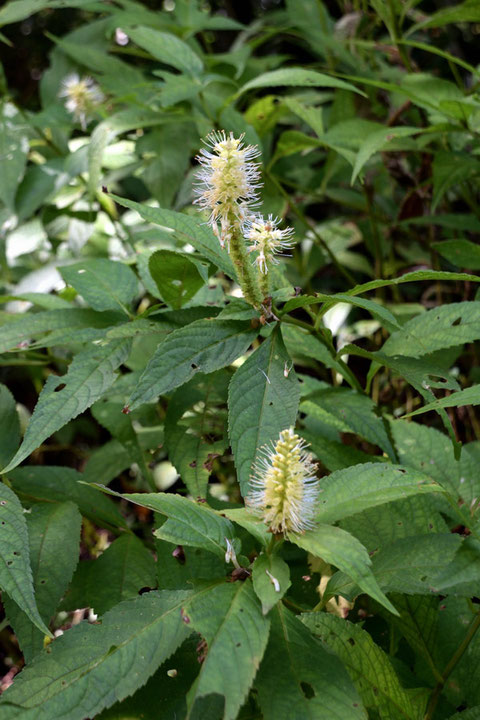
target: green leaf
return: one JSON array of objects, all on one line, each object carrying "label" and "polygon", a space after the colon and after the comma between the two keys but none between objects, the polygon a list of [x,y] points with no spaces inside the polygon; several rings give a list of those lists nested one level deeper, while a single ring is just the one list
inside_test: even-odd
[{"label": "green leaf", "polygon": [[329,309],[339,302],[351,304],[366,310],[374,317],[378,318],[387,329],[391,331],[397,330],[401,327],[395,317],[389,310],[378,303],[364,298],[360,298],[344,293],[338,293],[334,295],[328,295],[316,292],[314,296],[306,296],[302,295],[297,298],[293,298],[287,302],[283,308],[283,312],[290,312],[299,307],[323,302],[327,302]]},{"label": "green leaf", "polygon": [[[442,280],[449,281],[480,282],[480,277],[462,273],[453,273],[444,271],[424,270],[407,273],[397,278],[386,280],[373,280],[363,284],[354,287],[345,294],[350,295],[358,295],[368,291],[384,287],[402,284],[407,282],[428,281],[426,280],[440,281]],[[430,220],[435,221],[435,215]]]},{"label": "green leaf", "polygon": [[151,207],[125,199],[115,195],[109,195],[120,205],[135,211],[147,222],[177,231],[204,257],[210,261],[234,280],[236,275],[228,253],[220,247],[218,240],[204,222],[199,218],[165,209]]},{"label": "green leaf", "polygon": [[43,441],[90,406],[112,385],[116,378],[115,370],[127,359],[130,348],[130,340],[119,340],[102,347],[98,347],[79,353],[70,364],[67,374],[63,376],[50,375],[43,388],[27,428],[22,444],[14,457],[3,472],[8,472],[30,455]]},{"label": "green leaf", "polygon": [[434,401],[410,413],[404,414],[404,418],[415,416],[432,410],[437,410],[441,408],[454,407],[462,407],[466,405],[476,405],[480,404],[480,384],[478,384],[454,393],[446,397]]},{"label": "green leaf", "polygon": [[192,50],[188,44],[171,33],[167,33],[148,27],[141,26],[136,28],[130,28],[128,32],[130,38],[139,46],[148,52],[156,59],[163,63],[174,67],[182,72],[189,73],[196,75],[200,74],[203,69],[203,63],[199,56]]},{"label": "green leaf", "polygon": [[366,463],[334,472],[330,476],[322,478],[317,519],[323,523],[332,523],[343,518],[350,516],[371,507],[414,495],[431,492],[443,492],[443,488],[436,482],[426,475],[406,467],[381,463]]},{"label": "green leaf", "polygon": [[183,591],[164,591],[160,593],[151,592],[118,605],[105,615],[101,624],[82,623],[69,630],[35,658],[17,677],[15,683],[1,696],[0,709],[5,720],[83,720],[87,717],[93,717],[103,709],[126,697],[143,685],[164,660],[168,658],[192,630],[183,622],[180,610],[189,594]]},{"label": "green leaf", "polygon": [[326,649],[293,614],[279,603],[271,615],[271,632],[267,649],[255,682],[258,693],[258,699],[264,720],[341,720],[365,720],[366,714],[359,697],[343,665],[337,657]]},{"label": "green leaf", "polygon": [[278,603],[291,585],[289,567],[285,562],[278,554],[270,555],[263,553],[256,558],[253,565],[252,574],[253,585],[255,592],[262,604],[262,611],[264,615],[268,614],[271,609]]},{"label": "green leaf", "polygon": [[124,319],[124,315],[109,312],[105,313],[98,313],[89,309],[77,308],[48,310],[36,313],[29,313],[14,317],[0,328],[0,354],[9,350],[17,351],[29,346],[31,342],[35,342],[35,347],[41,347],[50,344],[49,335],[43,343],[38,337],[50,332],[55,338],[54,343],[61,345],[63,337],[75,329],[85,329],[94,328],[103,329],[111,326]]},{"label": "green leaf", "polygon": [[[40,614],[47,627],[71,579],[79,558],[79,552],[81,517],[76,506],[70,502],[56,504],[39,504],[33,507],[31,513],[26,516],[29,539],[31,564],[36,602]],[[6,615],[14,630],[27,663],[43,649],[44,634],[31,623],[27,615],[18,608],[7,596],[4,600]]]},{"label": "green leaf", "polygon": [[222,516],[224,516],[246,530],[263,546],[267,547],[271,539],[271,534],[261,518],[254,515],[244,507],[242,508],[223,508],[221,511]]},{"label": "green leaf", "polygon": [[418,127],[408,127],[401,126],[397,127],[386,127],[369,133],[363,142],[357,154],[354,167],[352,172],[351,183],[353,185],[360,172],[368,160],[377,152],[383,149],[388,149],[390,142],[398,138],[408,137],[414,134],[418,134],[420,130]]},{"label": "green leaf", "polygon": [[94,309],[98,311],[111,310],[120,310],[128,314],[128,309],[138,292],[138,285],[136,277],[131,268],[119,261],[113,261],[102,258],[98,258],[81,261],[75,264],[60,267],[59,271],[66,283],[70,284],[84,299]]},{"label": "green leaf", "polygon": [[270,624],[269,620],[262,615],[260,604],[249,581],[244,582],[226,583],[207,588],[189,601],[186,610],[191,626],[206,639],[208,651],[199,673],[187,697],[189,712],[186,718],[191,718],[195,702],[199,699],[210,694],[219,694],[225,697],[223,720],[235,720],[253,681],[267,644]]},{"label": "green leaf", "polygon": [[363,95],[363,93],[352,85],[338,78],[323,74],[315,71],[297,67],[279,69],[264,73],[249,81],[238,91],[237,96],[243,94],[249,90],[257,88],[283,86],[308,87],[332,87],[351,91]]},{"label": "green leaf", "polygon": [[461,712],[456,713],[448,718],[448,720],[477,720],[480,716],[480,705],[476,706],[466,710],[462,710]]},{"label": "green leaf", "polygon": [[372,563],[365,547],[354,537],[339,527],[324,525],[317,525],[315,529],[307,531],[303,535],[289,533],[288,538],[297,545],[316,557],[321,558],[326,562],[337,567],[353,579],[358,586],[391,612],[397,614],[395,609],[380,588],[372,572],[371,567]]},{"label": "green leaf", "polygon": [[23,509],[16,495],[7,485],[0,483],[0,525],[1,529],[0,542],[0,586],[27,616],[41,632],[50,636],[51,634],[40,616],[35,599],[29,553],[28,532]]},{"label": "green leaf", "polygon": [[[13,211],[17,188],[24,174],[29,150],[29,144],[26,132],[26,126],[20,114],[13,104],[2,102],[0,106],[0,158],[2,158],[2,166],[4,170],[0,176],[0,200],[8,209]],[[5,13],[6,7],[0,13]],[[1,14],[0,15],[0,26],[1,24]]]},{"label": "green leaf", "polygon": [[428,353],[480,339],[480,302],[460,302],[441,306],[430,310],[414,317],[405,324],[401,330],[394,333],[383,345],[382,352],[387,355],[403,355],[411,357],[420,357]]},{"label": "green leaf", "polygon": [[326,468],[332,472],[363,463],[383,462],[384,458],[380,456],[373,456],[349,445],[329,439],[315,432],[307,430],[301,430],[300,434],[310,446],[310,450],[314,455]]},{"label": "green leaf", "polygon": [[0,384],[0,465],[5,466],[16,452],[20,443],[21,438],[19,417],[17,412],[15,400],[8,388],[4,385]]},{"label": "green leaf", "polygon": [[282,336],[289,354],[293,358],[304,358],[310,360],[315,359],[327,367],[335,370],[340,373],[343,371],[341,366],[330,353],[324,344],[310,333],[296,326],[287,324],[283,324],[282,329]]},{"label": "green leaf", "polygon": [[451,188],[465,182],[472,183],[480,175],[480,162],[468,152],[460,152],[438,151],[435,155],[433,162],[433,190],[432,211],[434,212],[440,201],[447,191]]},{"label": "green leaf", "polygon": [[197,267],[189,258],[187,254],[162,249],[155,252],[150,256],[148,266],[151,274],[157,286],[163,300],[174,309],[179,309],[190,300],[203,285],[204,281]]},{"label": "green leaf", "polygon": [[151,359],[128,403],[130,409],[151,401],[185,383],[197,372],[210,373],[229,365],[246,351],[256,336],[258,331],[252,329],[250,323],[212,318],[193,322],[186,326],[173,331],[159,347]]},{"label": "green leaf", "polygon": [[442,257],[446,258],[452,264],[462,268],[467,268],[473,270],[480,270],[480,246],[468,240],[459,239],[457,240],[450,240],[434,243],[432,245]]},{"label": "green leaf", "polygon": [[391,596],[396,608],[400,613],[400,617],[391,618],[393,626],[406,640],[415,653],[426,659],[430,666],[435,682],[439,680],[440,672],[434,667],[432,658],[435,654],[435,647],[437,640],[437,624],[439,608],[438,598],[420,595],[403,595],[396,593]]},{"label": "green leaf", "polygon": [[301,615],[302,622],[330,648],[331,648],[344,664],[366,707],[378,710],[382,720],[419,720],[424,710],[424,701],[414,699],[401,685],[387,655],[374,642],[368,633],[361,626],[327,613],[320,612]]},{"label": "green leaf", "polygon": [[263,446],[276,443],[282,430],[295,425],[300,395],[299,383],[279,331],[274,331],[248,358],[244,364],[235,372],[229,387],[229,434],[242,495],[247,495],[249,488],[249,480]]},{"label": "green leaf", "polygon": [[44,501],[58,503],[63,503],[70,500],[78,505],[81,514],[99,526],[114,529],[127,526],[124,519],[110,498],[99,494],[97,490],[90,487],[82,482],[84,475],[70,468],[58,466],[51,467],[45,466],[24,466],[8,472],[8,477],[12,481],[15,491],[20,497],[23,503],[29,506],[35,503]]},{"label": "green leaf", "polygon": [[14,0],[6,4],[0,11],[0,26],[10,24],[22,20],[47,7],[51,9],[59,7],[81,7],[84,5],[91,4],[91,0]]},{"label": "green leaf", "polygon": [[476,0],[465,0],[464,2],[442,8],[429,17],[427,16],[408,29],[408,35],[412,34],[420,29],[444,27],[445,25],[462,23],[467,22],[480,22],[480,9]]}]

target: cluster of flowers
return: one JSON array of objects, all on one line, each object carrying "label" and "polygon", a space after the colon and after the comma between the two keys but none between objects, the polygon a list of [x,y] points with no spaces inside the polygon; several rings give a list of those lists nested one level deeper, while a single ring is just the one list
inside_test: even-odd
[{"label": "cluster of flowers", "polygon": [[233,233],[240,229],[249,245],[247,251],[258,253],[254,261],[262,274],[267,274],[270,264],[277,264],[276,254],[293,246],[293,229],[278,229],[279,220],[271,215],[266,219],[255,210],[259,203],[258,190],[261,184],[259,165],[254,161],[260,156],[260,150],[255,146],[243,144],[243,135],[236,139],[231,132],[228,137],[223,131],[211,133],[205,140],[207,147],[202,149],[197,159],[202,167],[197,176],[200,182],[195,202],[202,208],[210,211],[210,224],[222,247],[228,247]]},{"label": "cluster of flowers", "polygon": [[104,101],[105,97],[99,87],[90,76],[81,78],[76,72],[64,77],[58,97],[66,98],[65,105],[66,109],[79,121],[83,130],[87,129],[87,119],[93,110]]}]

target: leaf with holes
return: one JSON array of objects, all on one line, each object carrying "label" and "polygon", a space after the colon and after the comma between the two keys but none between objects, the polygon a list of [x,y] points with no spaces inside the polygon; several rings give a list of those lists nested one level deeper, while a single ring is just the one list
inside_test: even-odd
[{"label": "leaf with holes", "polygon": [[59,270],[64,280],[74,288],[94,310],[100,311],[111,310],[120,310],[128,314],[128,309],[138,292],[138,283],[135,275],[131,268],[119,261],[114,262],[103,258],[97,258],[81,261],[75,264],[60,267]]},{"label": "leaf with holes", "polygon": [[268,614],[271,609],[278,603],[285,594],[291,584],[289,567],[281,557],[277,554],[268,555],[263,553],[256,558],[253,565],[252,574],[253,585],[255,592],[262,604],[262,611],[264,615]]},{"label": "leaf with holes", "polygon": [[204,281],[197,267],[186,254],[162,249],[155,252],[150,256],[148,266],[152,276],[164,301],[174,309],[179,309],[189,301],[203,285]]}]

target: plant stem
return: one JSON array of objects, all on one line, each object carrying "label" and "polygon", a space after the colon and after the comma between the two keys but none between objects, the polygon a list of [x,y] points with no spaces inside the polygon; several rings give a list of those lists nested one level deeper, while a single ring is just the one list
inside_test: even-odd
[{"label": "plant stem", "polygon": [[252,267],[238,223],[235,218],[231,221],[230,226],[232,230],[229,246],[229,254],[234,265],[237,275],[239,283],[246,301],[255,307],[259,308],[263,299],[255,274]]}]

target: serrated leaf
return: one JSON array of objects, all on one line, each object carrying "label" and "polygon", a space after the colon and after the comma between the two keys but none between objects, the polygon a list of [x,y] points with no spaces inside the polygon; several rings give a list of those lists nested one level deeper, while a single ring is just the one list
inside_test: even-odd
[{"label": "serrated leaf", "polygon": [[282,329],[282,336],[289,354],[294,358],[304,358],[317,360],[328,368],[332,368],[338,372],[342,371],[341,365],[336,360],[330,353],[324,344],[311,334],[298,327],[293,325],[283,324]]},{"label": "serrated leaf", "polygon": [[224,508],[221,510],[221,514],[230,520],[246,530],[262,545],[267,547],[271,539],[271,534],[268,528],[264,523],[262,518],[255,516],[244,507],[242,508]]},{"label": "serrated leaf", "polygon": [[50,636],[51,634],[40,616],[35,599],[29,553],[28,531],[23,509],[16,495],[7,485],[0,483],[0,586],[27,616],[41,632]]},{"label": "serrated leaf", "polygon": [[59,503],[63,503],[69,500],[77,504],[82,515],[83,515],[102,527],[113,528],[126,527],[125,521],[110,498],[100,495],[98,491],[81,482],[84,476],[80,473],[71,468],[58,466],[24,466],[8,472],[9,479],[13,481],[13,486],[16,492],[27,506],[43,501]]},{"label": "serrated leaf", "polygon": [[352,173],[351,182],[352,186],[367,161],[377,152],[389,146],[390,141],[399,138],[408,137],[414,134],[418,134],[421,130],[417,127],[406,127],[400,126],[398,127],[387,127],[376,130],[372,132],[364,139],[355,159],[354,167]]},{"label": "serrated leaf", "polygon": [[183,622],[180,610],[190,594],[184,591],[164,591],[160,593],[151,592],[120,604],[105,615],[101,624],[81,623],[67,632],[41,653],[17,676],[16,681],[0,698],[0,709],[5,720],[83,720],[87,717],[93,717],[103,709],[126,697],[142,686],[164,660],[168,658],[192,630]]},{"label": "serrated leaf", "polygon": [[352,85],[338,78],[323,74],[315,71],[297,67],[279,69],[264,73],[249,81],[238,91],[237,95],[241,95],[249,90],[257,88],[283,86],[308,87],[333,87],[351,91],[363,95],[363,93]]},{"label": "serrated leaf", "polygon": [[[75,504],[68,502],[58,504],[41,503],[33,507],[31,513],[26,516],[29,537],[30,557],[36,602],[40,615],[47,626],[59,602],[71,579],[79,558],[79,549],[81,522],[81,517]],[[26,614],[20,610],[7,596],[4,602],[7,617],[14,630],[27,663],[43,649],[44,634],[33,625]]]},{"label": "serrated leaf", "polygon": [[249,323],[211,318],[193,322],[186,326],[172,332],[159,347],[151,359],[128,403],[129,408],[132,409],[144,403],[156,400],[159,395],[164,394],[187,382],[198,371],[210,373],[229,365],[246,351],[258,332],[252,329]]},{"label": "serrated leaf", "polygon": [[480,404],[480,383],[471,387],[455,392],[448,396],[433,401],[414,411],[407,413],[403,416],[405,418],[410,417],[434,410],[438,411],[440,408],[455,407],[462,407],[466,405],[476,405]]},{"label": "serrated leaf", "polygon": [[102,347],[96,347],[76,355],[64,376],[49,376],[43,388],[27,428],[22,444],[14,457],[3,472],[8,472],[19,464],[48,437],[93,404],[113,383],[116,378],[115,370],[127,359],[130,348],[130,340],[119,340]]},{"label": "serrated leaf", "polygon": [[407,467],[382,463],[365,463],[334,472],[330,476],[322,478],[317,521],[324,523],[331,523],[363,511],[365,509],[414,495],[432,492],[443,492],[443,488],[426,474],[418,472]]},{"label": "serrated leaf", "polygon": [[187,718],[192,717],[192,711],[196,701],[205,696],[216,693],[225,697],[223,720],[235,720],[253,681],[267,644],[270,622],[262,614],[260,603],[255,595],[251,582],[224,583],[207,589],[188,602],[186,612],[190,621],[189,625],[203,636],[207,643],[208,651],[197,678],[187,696],[188,713]]},{"label": "serrated leaf", "polygon": [[138,283],[135,275],[130,267],[119,261],[113,261],[102,258],[96,258],[81,261],[72,265],[63,266],[58,269],[64,280],[76,290],[92,308],[98,311],[113,310],[120,310],[128,314],[128,308],[138,292]]},{"label": "serrated leaf", "polygon": [[474,270],[480,270],[480,249],[479,245],[464,239],[448,240],[431,244],[436,251],[454,265],[463,268]]},{"label": "serrated leaf", "polygon": [[154,208],[131,201],[112,194],[111,196],[118,204],[135,211],[147,222],[177,231],[188,240],[198,252],[224,272],[232,279],[236,279],[236,274],[227,252],[221,249],[219,242],[208,227],[200,218],[160,208]]},{"label": "serrated leaf", "polygon": [[[462,273],[455,273],[444,271],[422,270],[404,274],[397,278],[386,280],[373,280],[356,286],[347,292],[348,295],[357,295],[375,289],[411,282],[424,281],[429,280],[438,281],[442,280],[449,281],[480,282],[480,277]],[[434,222],[436,216],[432,216],[431,221]]]},{"label": "serrated leaf", "polygon": [[189,301],[203,285],[204,281],[198,270],[197,266],[190,260],[187,254],[163,249],[156,251],[150,256],[148,266],[152,276],[164,301],[174,309],[179,309]]},{"label": "serrated leaf", "polygon": [[325,525],[317,525],[314,529],[306,532],[302,535],[294,533],[289,533],[288,538],[297,545],[313,555],[338,568],[352,578],[358,586],[391,612],[397,614],[395,609],[380,588],[371,568],[372,563],[366,549],[355,537],[338,527]]},{"label": "serrated leaf", "polygon": [[249,488],[249,480],[255,463],[258,459],[262,447],[277,442],[281,431],[295,424],[300,395],[299,383],[280,334],[274,331],[234,374],[229,389],[229,434],[242,495],[247,495]]},{"label": "serrated leaf", "polygon": [[13,211],[16,190],[24,174],[29,148],[26,124],[18,110],[11,103],[1,102],[0,107],[0,156],[4,170],[0,176],[0,200],[9,210]]},{"label": "serrated leaf", "polygon": [[0,465],[5,466],[15,453],[18,448],[21,439],[19,418],[17,413],[15,400],[8,388],[4,385],[0,384]]},{"label": "serrated leaf", "polygon": [[421,595],[403,595],[396,593],[391,596],[396,608],[400,612],[400,617],[389,618],[396,630],[403,636],[414,651],[426,660],[433,672],[433,676],[437,682],[441,673],[434,667],[433,659],[437,637],[437,624],[439,608],[438,598]]},{"label": "serrated leaf", "polygon": [[129,28],[129,37],[138,45],[152,55],[155,59],[159,60],[163,63],[174,67],[182,72],[198,75],[203,69],[203,63],[199,56],[193,51],[187,43],[170,33],[162,32],[156,29],[148,27],[141,26],[136,28]]},{"label": "serrated leaf", "polygon": [[363,720],[367,717],[358,695],[347,674],[343,665],[336,656],[328,652],[297,618],[280,603],[271,613],[272,626],[268,646],[255,682],[258,693],[258,699],[264,720],[348,720]]},{"label": "serrated leaf", "polygon": [[416,358],[435,351],[480,339],[480,302],[467,302],[453,303],[432,309],[413,318],[406,323],[401,330],[392,334],[382,347],[382,352],[387,355],[402,355]]},{"label": "serrated leaf", "polygon": [[381,462],[385,459],[380,456],[373,456],[349,445],[331,440],[316,433],[306,430],[301,430],[300,434],[310,446],[310,450],[314,455],[326,468],[332,472],[363,463]]},{"label": "serrated leaf", "polygon": [[414,700],[401,685],[388,657],[374,642],[368,633],[361,626],[327,613],[305,613],[301,618],[303,623],[330,648],[341,659],[367,708],[377,709],[380,713],[382,720],[421,720],[424,702]]},{"label": "serrated leaf", "polygon": [[368,299],[359,297],[345,293],[336,293],[334,296],[316,292],[314,296],[303,295],[288,301],[283,308],[283,312],[290,312],[296,308],[323,302],[327,302],[329,308],[340,302],[350,304],[364,309],[370,313],[373,317],[377,317],[388,330],[392,331],[397,330],[401,327],[395,317],[389,310],[378,303]]},{"label": "serrated leaf", "polygon": [[252,572],[252,579],[255,592],[262,604],[262,611],[264,615],[268,614],[271,609],[278,603],[291,585],[289,567],[285,562],[278,554],[270,555],[263,553],[256,558],[253,565]]},{"label": "serrated leaf", "polygon": [[476,595],[480,582],[480,541],[472,537],[466,537],[461,546],[451,561],[434,579],[435,588],[442,594],[446,594],[464,596],[469,598]]}]

